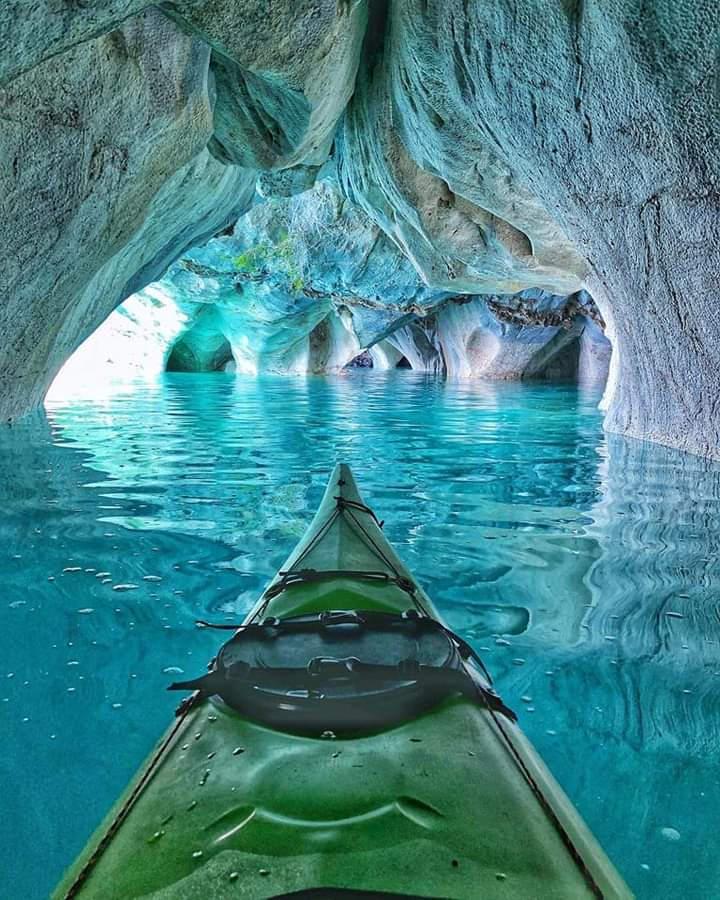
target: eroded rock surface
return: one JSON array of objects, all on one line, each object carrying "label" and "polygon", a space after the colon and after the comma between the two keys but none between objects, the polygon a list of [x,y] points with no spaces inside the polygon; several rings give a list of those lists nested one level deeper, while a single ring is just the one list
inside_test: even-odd
[{"label": "eroded rock surface", "polygon": [[53,377],[70,354],[128,294],[159,276],[180,252],[237,216],[247,202],[244,173],[236,167],[224,167],[210,158],[204,148],[212,131],[212,109],[207,90],[208,46],[183,33],[156,10],[134,18],[112,33],[80,44],[44,62],[8,83],[0,95],[0,155],[7,165],[0,169],[0,218],[3,235],[3,274],[0,290],[0,406],[6,419],[40,403]]},{"label": "eroded rock surface", "polygon": [[[331,169],[310,192],[257,205],[240,220],[232,233],[219,236],[182,258],[154,288],[140,293],[104,325],[83,351],[87,360],[101,357],[101,346],[112,346],[122,359],[131,360],[133,348],[146,347],[131,364],[131,373],[157,374],[163,369],[191,371],[225,370],[231,359],[239,371],[254,374],[265,371],[287,374],[320,373],[340,370],[365,350],[365,362],[381,369],[404,365],[417,370],[455,377],[605,379],[610,344],[602,334],[602,320],[591,298],[584,291],[567,297],[531,290],[515,295],[463,296],[424,287],[410,261],[367,215],[338,193]],[[152,311],[159,303],[165,312],[152,323]],[[148,345],[142,331],[154,330],[157,338]]]},{"label": "eroded rock surface", "polygon": [[[168,262],[249,205],[252,180],[259,200],[304,196],[332,155],[339,190],[366,218],[347,259],[363,259],[362,240],[381,240],[389,278],[355,277],[324,256],[336,280],[313,276],[282,294],[277,279],[246,289],[257,298],[255,327],[246,366],[292,371],[333,369],[351,352],[369,347],[376,366],[404,363],[447,373],[507,377],[591,371],[601,375],[608,358],[597,319],[576,309],[575,324],[509,320],[502,304],[560,311],[585,287],[597,301],[614,347],[607,427],[713,456],[719,453],[720,328],[711,312],[720,259],[717,57],[720,10],[714,2],[645,5],[638,0],[469,4],[456,0],[392,0],[388,4],[327,0],[275,3],[180,0],[144,11],[144,0],[107,0],[95,5],[14,1],[0,23],[0,96],[4,253],[0,411],[5,418],[38,404],[52,373],[92,326],[131,290],[142,288]],[[179,197],[196,165],[205,166],[209,188],[194,182],[198,203]],[[152,206],[156,245],[130,247]],[[114,270],[109,291],[99,273],[109,264]]]}]

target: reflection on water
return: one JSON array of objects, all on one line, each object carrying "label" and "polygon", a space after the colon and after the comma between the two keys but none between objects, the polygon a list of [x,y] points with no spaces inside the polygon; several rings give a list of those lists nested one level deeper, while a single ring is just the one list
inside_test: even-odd
[{"label": "reflection on water", "polygon": [[4,815],[0,820],[0,896],[43,898],[167,724],[175,702],[163,689],[180,670],[196,674],[217,644],[217,636],[194,629],[195,617],[236,620],[247,610],[304,530],[336,459],[350,461],[365,493],[387,522],[386,531],[454,628],[479,647],[507,701],[517,709],[524,728],[640,897],[708,898],[720,880],[715,819],[719,803],[720,576],[718,519],[719,465],[650,445],[602,435],[596,395],[565,386],[446,383],[410,373],[353,373],[332,380],[179,375],[93,400],[54,400],[47,414],[0,431],[2,666]]}]

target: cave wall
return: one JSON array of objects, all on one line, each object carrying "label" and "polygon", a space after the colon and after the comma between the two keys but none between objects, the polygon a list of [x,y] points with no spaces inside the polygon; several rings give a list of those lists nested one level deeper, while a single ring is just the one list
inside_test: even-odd
[{"label": "cave wall", "polygon": [[[282,374],[339,372],[365,349],[378,368],[393,368],[402,359],[414,370],[453,377],[587,379],[604,382],[610,346],[602,331],[603,321],[590,295],[581,291],[566,297],[532,289],[513,295],[457,295],[423,286],[412,263],[361,209],[339,194],[333,168],[327,167],[309,192],[256,204],[233,228],[184,255],[152,290],[142,291],[94,334],[82,354],[85,359],[102,358],[101,345],[113,346],[113,359],[131,360],[135,347],[137,356],[125,374],[157,374],[166,366],[175,371],[213,370],[218,340],[227,341],[239,371],[246,373],[272,372]],[[156,339],[148,341],[142,331],[153,330]],[[157,352],[165,341],[170,349],[164,355]],[[164,314],[152,316],[159,303]]]},{"label": "cave wall", "polygon": [[159,277],[175,256],[240,214],[248,201],[247,174],[239,168],[221,166],[204,149],[212,131],[212,113],[207,80],[208,47],[185,34],[154,9],[131,20],[116,31],[81,44],[43,62],[0,88],[0,159],[0,229],[4,251],[0,287],[0,407],[4,419],[15,416],[40,403],[54,376],[79,343],[98,326],[116,305],[136,289]]},{"label": "cave wall", "polygon": [[[190,246],[217,232],[257,201],[289,197],[312,186],[332,156],[338,192],[364,216],[363,235],[383,242],[392,273],[409,266],[417,286],[378,302],[365,277],[355,285],[346,270],[341,288],[354,299],[350,332],[337,286],[307,285],[319,295],[267,291],[276,316],[266,321],[267,341],[252,353],[290,371],[309,364],[321,369],[355,349],[423,336],[440,347],[443,370],[490,376],[541,374],[566,367],[602,371],[607,359],[593,318],[538,342],[550,349],[527,357],[534,327],[498,319],[487,297],[568,298],[587,287],[599,307],[615,350],[607,405],[607,428],[709,455],[718,455],[718,324],[711,311],[720,260],[717,59],[720,7],[707,0],[691,5],[608,0],[463,3],[459,0],[342,0],[225,4],[217,0],[183,0],[151,7],[140,0],[106,0],[89,6],[12,0],[0,24],[0,204],[3,253],[0,283],[0,415],[8,419],[37,405],[62,361],[119,302],[154,279]],[[284,305],[303,328],[296,345],[265,352]],[[323,335],[325,327],[347,349],[329,352]],[[438,356],[429,350],[416,365],[438,369]]]},{"label": "cave wall", "polygon": [[717,62],[720,7],[714,2],[645,4],[639,0],[588,0],[575,4],[552,2],[466,4],[460,0],[397,0],[391,4],[388,41],[395,106],[401,113],[399,128],[416,163],[433,160],[447,182],[467,196],[463,178],[479,144],[504,161],[517,181],[541,203],[588,263],[585,281],[610,324],[618,369],[614,395],[608,400],[607,428],[705,454],[718,455],[718,368],[715,364],[720,333],[716,317],[709,315],[720,261],[719,177]]}]

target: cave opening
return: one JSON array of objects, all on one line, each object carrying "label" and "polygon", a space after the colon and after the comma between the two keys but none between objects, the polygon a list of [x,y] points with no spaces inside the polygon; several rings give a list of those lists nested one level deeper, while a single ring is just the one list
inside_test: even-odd
[{"label": "cave opening", "polygon": [[201,347],[194,345],[186,336],[180,339],[172,346],[166,362],[165,371],[170,372],[221,372],[231,370],[235,364],[231,345],[225,336],[221,335],[216,343],[210,347],[206,345]]}]

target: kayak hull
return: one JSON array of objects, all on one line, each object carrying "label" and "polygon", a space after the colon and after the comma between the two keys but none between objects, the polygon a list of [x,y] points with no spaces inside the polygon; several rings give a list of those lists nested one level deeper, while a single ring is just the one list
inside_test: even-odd
[{"label": "kayak hull", "polygon": [[[416,719],[372,734],[343,738],[290,734],[250,721],[215,698],[200,701],[179,718],[57,890],[55,897],[112,898],[173,898],[278,897],[304,891],[357,891],[425,897],[561,900],[588,897],[627,898],[630,892],[527,740],[509,720],[465,698],[451,698]],[[355,507],[352,520],[341,514],[320,541],[313,542],[332,516],[339,494],[361,503],[348,468],[338,466],[317,517],[283,571],[292,571],[298,559],[318,570],[356,570],[378,565],[357,542],[356,520],[381,548],[381,570],[411,578],[370,515]],[[248,620],[332,609],[374,608],[400,613],[415,602],[401,586],[340,577],[323,582],[295,584],[274,596],[270,587]],[[416,602],[427,614],[438,617],[428,597],[418,588]]]}]

